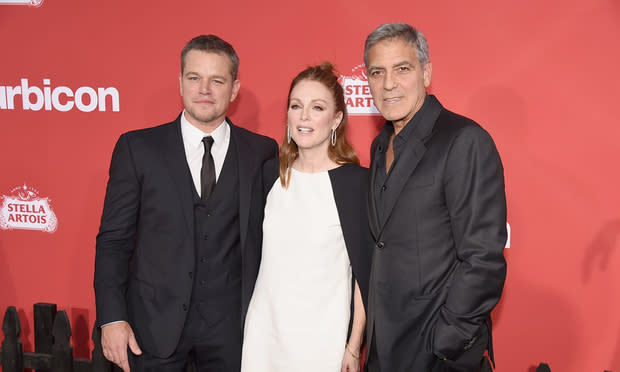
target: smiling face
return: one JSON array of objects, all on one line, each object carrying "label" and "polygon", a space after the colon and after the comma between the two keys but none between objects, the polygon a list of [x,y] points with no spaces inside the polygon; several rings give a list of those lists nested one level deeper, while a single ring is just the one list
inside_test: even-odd
[{"label": "smiling face", "polygon": [[236,98],[240,85],[239,80],[233,80],[231,72],[231,63],[229,58],[224,54],[208,52],[197,50],[191,50],[186,54],[184,69],[179,77],[180,85],[180,91],[185,109],[185,117],[191,124],[207,133],[209,133],[215,129],[224,121],[229,104]]},{"label": "smiling face", "polygon": [[315,150],[327,151],[332,130],[337,128],[343,117],[343,113],[340,111],[336,112],[334,98],[331,92],[320,82],[309,80],[302,80],[291,89],[287,114],[287,122],[289,126],[291,137],[300,151]]},{"label": "smiling face", "polygon": [[426,89],[430,84],[432,72],[432,66],[430,61],[421,67],[414,44],[408,44],[401,39],[397,38],[380,41],[368,50],[368,61],[367,72],[369,85],[375,105],[386,120],[392,121],[396,128],[402,128],[411,120],[417,111],[421,108],[426,96]]}]

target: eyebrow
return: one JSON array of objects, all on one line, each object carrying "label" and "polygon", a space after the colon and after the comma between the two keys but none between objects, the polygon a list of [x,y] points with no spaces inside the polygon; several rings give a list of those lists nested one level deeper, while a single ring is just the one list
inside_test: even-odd
[{"label": "eyebrow", "polygon": [[406,65],[410,66],[414,66],[414,63],[410,63],[412,62],[405,60],[403,61],[402,61],[393,65],[393,67],[398,67]]},{"label": "eyebrow", "polygon": [[[321,99],[317,98],[310,101],[310,103],[314,103],[318,102],[322,103],[326,105],[328,104],[328,101]],[[300,99],[295,97],[291,97],[290,101],[293,102],[293,101],[297,101],[301,102],[301,100]]]},{"label": "eyebrow", "polygon": [[[208,76],[208,78],[212,79],[216,79],[227,80],[229,79],[225,76],[221,75],[210,75],[212,76]],[[183,77],[184,76],[194,75],[201,76],[198,72],[191,71],[187,71],[183,73]]]},{"label": "eyebrow", "polygon": [[[411,66],[415,66],[414,63],[411,62],[406,60],[402,60],[404,61],[401,61],[392,65],[392,68],[398,67],[406,65]],[[385,69],[385,67],[375,66],[372,65],[370,66],[366,69],[370,71],[375,70],[380,70]]]}]

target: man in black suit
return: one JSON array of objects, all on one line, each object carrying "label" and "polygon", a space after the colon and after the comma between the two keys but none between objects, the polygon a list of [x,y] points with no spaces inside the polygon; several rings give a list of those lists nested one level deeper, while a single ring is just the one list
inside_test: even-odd
[{"label": "man in black suit", "polygon": [[120,137],[113,152],[100,229],[97,239],[94,284],[96,296],[97,324],[101,328],[104,356],[127,371],[180,371],[189,359],[193,360],[196,371],[239,371],[243,322],[258,270],[260,258],[260,236],[262,212],[262,164],[277,155],[277,142],[233,125],[226,117],[228,106],[236,98],[240,85],[237,75],[239,59],[232,46],[217,36],[205,35],[192,39],[181,52],[180,90],[185,109],[174,122],[155,127],[126,133]]},{"label": "man in black suit", "polygon": [[493,141],[487,132],[471,120],[446,110],[433,95],[427,95],[426,88],[430,85],[432,69],[425,37],[409,25],[401,23],[381,25],[367,37],[364,55],[370,89],[375,104],[387,122],[371,145],[369,213],[371,231],[375,241],[370,281],[367,333],[368,371],[377,372],[479,371],[482,362],[488,361],[482,356],[488,348],[492,358],[490,315],[502,292],[506,271],[503,249],[506,241],[506,206],[502,163]]}]

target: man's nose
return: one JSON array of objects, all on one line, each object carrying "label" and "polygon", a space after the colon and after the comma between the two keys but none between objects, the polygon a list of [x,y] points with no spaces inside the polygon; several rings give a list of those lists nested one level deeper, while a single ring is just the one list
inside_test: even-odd
[{"label": "man's nose", "polygon": [[206,94],[210,93],[210,85],[208,81],[206,81],[202,80],[199,85],[199,92],[202,94]]},{"label": "man's nose", "polygon": [[383,86],[385,90],[390,90],[394,89],[397,85],[397,81],[394,76],[393,72],[389,71],[385,73],[385,77],[383,82]]}]

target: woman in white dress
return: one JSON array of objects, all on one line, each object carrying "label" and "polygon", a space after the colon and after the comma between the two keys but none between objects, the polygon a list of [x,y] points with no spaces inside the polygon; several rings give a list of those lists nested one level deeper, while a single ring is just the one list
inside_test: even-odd
[{"label": "woman in white dress", "polygon": [[286,138],[281,148],[281,159],[265,165],[266,199],[261,264],[245,322],[241,372],[339,372],[360,371],[360,353],[365,323],[364,303],[367,291],[369,266],[366,210],[367,170],[359,166],[359,160],[345,138],[347,115],[343,90],[330,63],[325,63],[303,70],[292,82],[288,97]]}]

